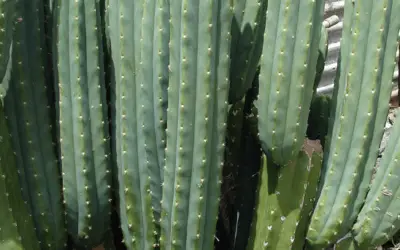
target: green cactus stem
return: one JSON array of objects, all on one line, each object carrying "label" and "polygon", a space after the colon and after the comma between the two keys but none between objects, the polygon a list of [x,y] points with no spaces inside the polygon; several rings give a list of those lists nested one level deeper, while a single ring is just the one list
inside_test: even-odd
[{"label": "green cactus stem", "polygon": [[15,250],[24,250],[28,249],[35,250],[40,250],[39,243],[37,238],[29,208],[22,196],[21,187],[18,176],[15,156],[12,149],[11,140],[6,122],[3,106],[0,100],[0,184],[0,249]]},{"label": "green cactus stem", "polygon": [[142,0],[140,1],[119,0],[115,1],[108,1],[107,13],[109,41],[110,42],[114,74],[113,84],[114,92],[112,96],[114,112],[113,117],[113,132],[116,138],[114,148],[118,168],[119,202],[119,212],[125,245],[130,249],[152,249],[158,245],[159,231],[159,224],[161,209],[162,182],[163,176],[162,172],[165,159],[165,152],[166,98],[166,92],[168,76],[169,6],[169,1]]},{"label": "green cactus stem", "polygon": [[17,158],[17,167],[24,199],[27,203],[32,214],[36,230],[42,249],[62,249],[66,243],[66,232],[64,222],[64,215],[61,192],[61,175],[53,142],[52,132],[54,128],[50,111],[50,102],[48,98],[48,88],[52,83],[47,80],[45,71],[46,65],[46,54],[43,15],[43,2],[39,0],[19,0],[16,9],[17,20],[13,41],[11,82],[4,101],[5,112],[12,140],[13,151]]},{"label": "green cactus stem", "polygon": [[231,29],[232,39],[230,52],[231,54],[230,77],[229,102],[231,104],[240,101],[251,87],[252,82],[256,74],[262,52],[266,18],[266,13],[268,2],[267,0],[233,0],[233,9],[234,15],[232,21]]},{"label": "green cactus stem", "polygon": [[100,9],[99,1],[95,0],[64,0],[59,3],[59,15],[57,35],[57,44],[58,86],[60,147],[63,181],[63,189],[67,229],[76,245],[92,248],[102,244],[110,227],[111,201],[111,162],[105,89]]},{"label": "green cactus stem", "polygon": [[12,44],[12,40],[14,27],[16,20],[17,22],[17,17],[15,11],[16,5],[19,0],[1,0],[0,3],[0,81],[3,79],[7,71],[8,62],[11,56],[10,52],[10,48]]},{"label": "green cactus stem", "polygon": [[164,172],[161,224],[162,229],[160,242],[161,248],[166,250],[175,249],[212,249],[217,218],[224,150],[224,146],[228,106],[230,51],[230,24],[233,15],[231,1],[219,0],[185,0],[183,1],[171,1],[170,16],[171,33],[170,38],[170,68],[168,94],[166,165]]},{"label": "green cactus stem", "polygon": [[390,95],[392,88],[392,78],[395,65],[395,57],[397,45],[397,37],[400,26],[400,20],[397,16],[400,10],[400,2],[392,0],[379,1],[367,0],[346,0],[344,16],[342,41],[337,74],[331,108],[330,123],[328,131],[319,196],[312,218],[307,236],[309,242],[311,246],[323,248],[334,243],[349,232],[364,202],[371,179],[382,137],[389,106]]},{"label": "green cactus stem", "polygon": [[268,6],[263,48],[261,59],[260,85],[257,106],[259,114],[259,134],[263,151],[271,156],[271,160],[279,165],[287,165],[292,158],[296,158],[305,137],[306,132],[309,109],[313,93],[314,81],[316,74],[316,67],[318,56],[318,46],[320,42],[324,2],[323,0],[287,0],[283,1],[269,1]]},{"label": "green cactus stem", "polygon": [[[263,249],[293,249],[296,234],[299,235],[296,231],[302,216],[302,211],[305,201],[306,191],[315,194],[315,188],[307,189],[309,184],[308,181],[312,181],[311,186],[314,186],[318,179],[311,175],[311,169],[318,169],[322,162],[321,153],[308,148],[307,139],[303,148],[295,159],[288,165],[280,167],[275,164],[264,155],[263,155],[259,177],[260,178],[255,213],[252,225],[252,232],[247,249],[252,249],[256,250]],[[302,227],[304,235],[306,228]]]},{"label": "green cactus stem", "polygon": [[396,232],[400,229],[400,203],[399,199],[400,195],[400,183],[398,179],[400,175],[400,116],[398,114],[391,132],[388,144],[385,150],[365,201],[364,205],[358,215],[357,220],[352,230],[356,243],[360,249],[367,249],[382,245],[393,237]]}]

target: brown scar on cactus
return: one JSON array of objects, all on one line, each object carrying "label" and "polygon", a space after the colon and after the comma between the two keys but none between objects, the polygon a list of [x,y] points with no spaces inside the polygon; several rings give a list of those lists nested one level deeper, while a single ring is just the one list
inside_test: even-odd
[{"label": "brown scar on cactus", "polygon": [[311,159],[312,154],[315,152],[319,153],[323,153],[322,144],[321,146],[320,140],[311,140],[307,138],[304,141],[302,148],[302,149]]}]

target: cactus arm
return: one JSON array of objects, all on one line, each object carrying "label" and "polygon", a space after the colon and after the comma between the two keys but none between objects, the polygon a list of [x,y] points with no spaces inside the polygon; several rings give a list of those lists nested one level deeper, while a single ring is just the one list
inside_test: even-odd
[{"label": "cactus arm", "polygon": [[45,76],[44,69],[46,60],[43,45],[44,30],[42,26],[43,22],[42,1],[35,0],[33,1],[18,1],[17,6],[17,14],[20,18],[15,27],[13,54],[13,67],[9,92],[5,99],[5,112],[8,119],[13,146],[18,159],[17,166],[19,170],[24,197],[28,203],[32,213],[42,249],[63,248],[66,242],[61,193],[60,174],[55,153],[51,131],[52,126],[47,92],[48,86]]},{"label": "cactus arm", "polygon": [[378,246],[391,239],[400,228],[400,224],[399,220],[400,216],[400,203],[398,200],[400,196],[400,184],[398,179],[400,175],[399,167],[400,151],[400,116],[397,116],[388,144],[385,149],[383,156],[366,198],[365,203],[358,216],[357,220],[352,229],[355,240],[360,249],[366,249],[369,247]]},{"label": "cactus arm", "polygon": [[231,30],[232,36],[231,54],[230,77],[229,102],[232,104],[242,99],[247,91],[251,86],[253,79],[256,74],[257,68],[261,55],[263,44],[263,36],[265,28],[265,18],[268,2],[267,0],[251,0],[239,1],[235,0],[233,6],[234,16],[232,22]]},{"label": "cactus arm", "polygon": [[400,3],[396,1],[357,1],[347,0],[345,8],[343,36],[335,89],[330,120],[329,139],[325,157],[319,197],[312,218],[307,236],[309,243],[314,246],[324,247],[336,241],[350,230],[364,201],[375,164],[386,118],[391,89],[391,80],[394,67],[394,60],[396,48],[396,38],[399,28],[400,20],[394,17]]},{"label": "cactus arm", "polygon": [[139,97],[141,101],[142,107],[140,111],[143,121],[142,133],[144,138],[147,163],[145,167],[148,169],[150,182],[151,182],[150,189],[153,197],[152,206],[154,210],[155,220],[159,222],[161,209],[160,203],[162,194],[162,188],[163,170],[165,163],[165,155],[166,137],[165,133],[166,123],[166,96],[168,84],[168,74],[169,52],[168,46],[169,40],[169,23],[169,4],[167,0],[144,0],[143,11],[141,42],[140,82],[141,84]]},{"label": "cactus arm", "polygon": [[60,1],[60,16],[58,28],[58,50],[57,54],[59,83],[60,148],[63,177],[64,202],[66,207],[66,218],[68,231],[77,245],[89,248],[95,247],[103,243],[105,235],[109,228],[110,214],[110,193],[111,177],[110,172],[108,126],[106,121],[107,109],[105,98],[105,88],[103,76],[103,59],[99,4],[97,0],[78,0],[74,1]]},{"label": "cactus arm", "polygon": [[306,130],[307,120],[313,89],[318,53],[317,49],[320,39],[324,1],[318,0],[274,1],[268,3],[266,26],[269,28],[265,30],[263,53],[261,57],[261,66],[259,95],[257,105],[259,113],[259,130],[262,147],[267,154],[271,154],[273,161],[280,165],[286,165],[291,158],[295,158],[301,147]]},{"label": "cactus arm", "polygon": [[219,190],[228,106],[229,70],[230,23],[232,16],[231,1],[223,1],[203,0],[189,1],[171,1],[171,27],[170,68],[168,98],[168,119],[166,161],[166,168],[164,172],[164,177],[162,211],[162,237],[160,241],[162,249],[211,249],[213,245],[216,220],[218,210]]}]

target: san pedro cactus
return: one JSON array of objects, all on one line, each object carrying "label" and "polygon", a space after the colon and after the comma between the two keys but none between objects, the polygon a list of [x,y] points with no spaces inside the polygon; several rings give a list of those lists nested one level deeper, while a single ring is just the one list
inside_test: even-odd
[{"label": "san pedro cactus", "polygon": [[137,1],[120,0],[108,2],[109,6],[107,12],[109,25],[108,29],[115,75],[115,90],[113,106],[116,112],[113,118],[113,125],[116,139],[115,147],[118,169],[118,177],[121,225],[123,231],[125,244],[131,249],[151,249],[158,245],[159,229],[158,225],[160,220],[163,171],[165,156],[166,96],[167,90],[169,51],[168,53],[169,31],[169,1],[164,0],[160,1],[150,0]]},{"label": "san pedro cactus", "polygon": [[[295,236],[302,234],[296,233],[297,228],[300,224],[303,206],[305,201],[306,191],[315,194],[315,188],[307,189],[308,185],[315,187],[319,176],[314,175],[309,179],[311,169],[318,169],[322,162],[321,153],[305,148],[309,146],[307,140],[304,145],[304,149],[300,151],[298,157],[287,166],[281,167],[274,164],[263,155],[261,168],[259,173],[260,183],[259,183],[256,207],[256,213],[253,220],[252,233],[247,249],[252,249],[256,250],[263,249],[302,249],[301,239],[299,239],[298,248],[293,248],[293,244],[295,240]],[[306,228],[301,224],[304,233]],[[300,237],[304,240],[304,236]]]},{"label": "san pedro cactus", "polygon": [[367,249],[382,245],[387,241],[391,239],[400,228],[400,203],[398,199],[400,195],[400,183],[398,179],[400,175],[400,116],[398,114],[387,146],[374,178],[367,196],[364,205],[358,215],[357,220],[352,230],[356,244],[361,249]]},{"label": "san pedro cactus", "polygon": [[226,121],[228,109],[230,33],[230,22],[232,18],[232,10],[231,1],[219,0],[196,0],[192,1],[170,1],[170,68],[168,94],[166,165],[164,172],[161,224],[162,229],[160,243],[162,249],[212,249],[217,218],[219,194],[223,161]]},{"label": "san pedro cactus", "polygon": [[320,42],[324,0],[287,0],[285,1],[269,1],[266,20],[266,25],[261,63],[259,95],[257,105],[259,116],[258,120],[259,134],[263,150],[271,156],[271,160],[279,165],[285,165],[298,154],[304,140],[307,126],[307,120],[312,96],[318,56],[318,46]]},{"label": "san pedro cactus", "polygon": [[262,51],[266,18],[267,0],[233,0],[233,10],[234,14],[231,26],[231,32],[232,36],[230,54],[231,52],[230,78],[229,99],[229,103],[234,103],[242,99],[250,88],[257,70]]},{"label": "san pedro cactus", "polygon": [[109,228],[111,208],[111,198],[110,149],[108,129],[107,108],[105,97],[105,90],[102,40],[99,1],[95,0],[64,0],[60,3],[57,37],[58,92],[59,112],[60,147],[66,222],[68,231],[77,245],[92,248],[102,244]]},{"label": "san pedro cactus", "polygon": [[24,249],[40,250],[39,242],[34,229],[32,218],[28,207],[22,196],[20,183],[18,176],[15,156],[12,151],[11,144],[11,140],[6,122],[2,101],[0,99],[0,183],[0,249],[15,250],[26,250]]},{"label": "san pedro cactus", "polygon": [[17,159],[16,164],[19,173],[20,183],[24,199],[27,203],[32,214],[36,230],[42,249],[62,249],[66,243],[66,231],[64,225],[64,217],[61,193],[61,175],[53,144],[52,129],[53,120],[50,113],[48,97],[48,88],[52,83],[45,78],[46,55],[42,0],[19,0],[16,7],[16,13],[18,20],[15,25],[15,31],[13,40],[11,80],[7,94],[4,100],[5,113],[11,136],[13,149]]},{"label": "san pedro cactus", "polygon": [[400,6],[400,1],[346,0],[340,56],[336,80],[328,135],[329,139],[326,144],[319,198],[311,220],[307,237],[310,244],[314,246],[325,247],[333,243],[349,232],[365,199],[378,153],[388,110],[388,104],[392,87],[392,79],[395,63],[396,43],[400,25],[400,20],[397,16]]}]

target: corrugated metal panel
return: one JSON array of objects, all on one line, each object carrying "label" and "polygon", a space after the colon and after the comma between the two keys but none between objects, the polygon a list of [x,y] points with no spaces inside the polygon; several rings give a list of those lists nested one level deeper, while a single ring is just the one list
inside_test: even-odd
[{"label": "corrugated metal panel", "polygon": [[[340,41],[343,23],[342,22],[344,7],[344,0],[326,0],[325,7],[325,19],[335,15],[339,18],[339,22],[336,24],[328,28],[328,54],[325,66],[324,71],[318,90],[319,93],[328,93],[332,91],[333,87],[333,82],[336,72],[337,65],[337,61],[340,49]],[[399,73],[397,67],[393,79],[397,79]],[[397,51],[397,59],[399,56],[399,51]]]}]

